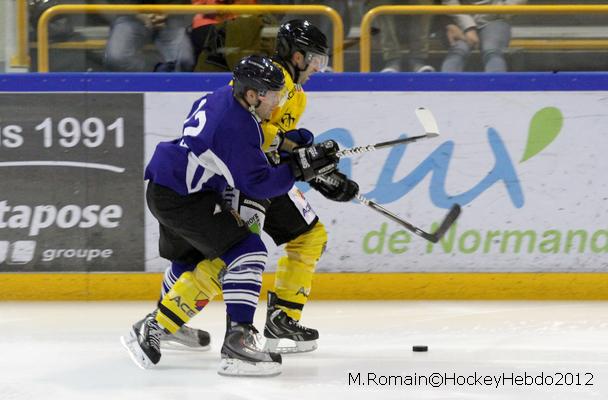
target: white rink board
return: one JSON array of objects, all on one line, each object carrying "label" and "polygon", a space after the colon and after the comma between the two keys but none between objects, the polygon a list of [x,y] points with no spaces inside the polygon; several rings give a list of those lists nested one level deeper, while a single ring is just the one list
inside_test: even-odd
[{"label": "white rink board", "polygon": [[[333,137],[345,148],[422,134],[414,113],[416,107],[425,106],[435,113],[442,136],[434,139],[366,154],[341,161],[341,168],[360,184],[361,192],[425,231],[442,218],[453,201],[462,203],[463,213],[455,228],[447,234],[443,242],[433,246],[363,205],[334,203],[313,192],[305,194],[329,230],[330,243],[316,270],[326,272],[603,272],[608,269],[608,224],[605,217],[608,210],[608,112],[608,92],[313,92],[308,94],[308,108],[300,124],[316,133],[320,140]],[[145,93],[146,163],[158,141],[178,137],[183,120],[199,93]],[[155,220],[148,214],[146,220],[146,271],[162,271],[169,263],[159,258],[156,246],[158,231]],[[279,251],[269,245],[274,254],[267,270],[272,271]],[[527,148],[539,151],[522,161]],[[538,123],[530,125],[535,115]]]}]

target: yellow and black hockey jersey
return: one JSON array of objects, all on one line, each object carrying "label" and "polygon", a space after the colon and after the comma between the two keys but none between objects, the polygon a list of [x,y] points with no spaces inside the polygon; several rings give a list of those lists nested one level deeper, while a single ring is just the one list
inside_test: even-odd
[{"label": "yellow and black hockey jersey", "polygon": [[262,149],[266,152],[276,151],[276,148],[280,141],[276,136],[281,132],[285,132],[295,129],[305,109],[307,101],[305,92],[300,84],[296,84],[288,71],[281,65],[275,62],[276,65],[280,67],[285,77],[285,84],[282,95],[282,101],[274,111],[270,120],[263,123],[262,126],[264,137]]}]

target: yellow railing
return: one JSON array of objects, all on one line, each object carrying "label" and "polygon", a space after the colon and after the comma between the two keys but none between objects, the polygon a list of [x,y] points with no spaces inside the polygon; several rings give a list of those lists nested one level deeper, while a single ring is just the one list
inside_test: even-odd
[{"label": "yellow railing", "polygon": [[512,39],[510,42],[510,48],[522,48],[527,50],[546,51],[553,51],[557,49],[565,51],[572,50],[579,50],[583,49],[590,50],[604,50],[608,51],[608,39],[564,39],[561,38],[557,39]]},{"label": "yellow railing", "polygon": [[519,15],[542,14],[552,15],[563,14],[608,14],[608,5],[545,5],[541,6],[527,5],[513,6],[515,5],[495,6],[486,5],[476,6],[451,6],[438,5],[434,6],[380,6],[372,9],[364,15],[361,23],[360,52],[360,72],[370,72],[371,48],[371,25],[374,19],[380,15],[423,15],[470,14],[506,14]]},{"label": "yellow railing", "polygon": [[27,9],[27,0],[17,0],[16,17],[17,39],[16,54],[11,57],[10,64],[11,67],[24,68],[29,68],[30,62],[28,51],[28,32]]},{"label": "yellow railing", "polygon": [[342,19],[336,11],[330,7],[318,5],[219,5],[86,5],[61,5],[52,7],[43,13],[38,22],[38,72],[49,72],[49,53],[48,26],[50,19],[57,15],[68,14],[88,14],[92,13],[109,14],[127,14],[150,13],[181,14],[210,13],[251,14],[321,14],[330,18],[333,26],[333,45],[332,54],[334,71],[343,72],[343,45],[344,31]]}]

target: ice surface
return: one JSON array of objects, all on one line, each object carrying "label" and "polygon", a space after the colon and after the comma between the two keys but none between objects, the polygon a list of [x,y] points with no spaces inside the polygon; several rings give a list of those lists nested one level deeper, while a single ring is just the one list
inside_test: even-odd
[{"label": "ice surface", "polygon": [[[212,335],[212,350],[208,352],[165,351],[156,369],[143,371],[134,365],[120,344],[119,338],[130,326],[153,308],[153,302],[0,302],[0,399],[115,400],[119,399],[168,400],[257,399],[261,400],[332,399],[608,399],[608,302],[522,302],[354,301],[349,302],[311,301],[306,307],[302,323],[320,330],[319,349],[313,353],[284,356],[282,375],[272,378],[223,378],[216,373],[225,321],[223,303],[211,303],[190,325],[209,330]],[[483,380],[499,377],[552,376],[556,384],[562,373],[560,386],[501,384],[481,387]],[[481,377],[474,386],[449,383],[445,386],[406,385],[407,377],[429,376],[434,373],[474,381],[475,377]],[[265,316],[265,303],[260,303],[255,323],[261,331]],[[429,346],[429,353],[413,353],[411,347],[419,344]],[[353,382],[359,374],[362,385]],[[395,384],[402,378],[404,385]]]}]

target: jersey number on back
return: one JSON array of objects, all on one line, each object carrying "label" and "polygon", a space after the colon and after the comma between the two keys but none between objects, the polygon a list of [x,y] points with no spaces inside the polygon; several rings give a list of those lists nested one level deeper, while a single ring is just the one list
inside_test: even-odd
[{"label": "jersey number on back", "polygon": [[191,113],[186,120],[184,124],[184,128],[183,133],[184,136],[196,136],[201,133],[206,122],[205,110],[202,109],[206,102],[206,98],[202,98],[199,103],[197,107]]}]

